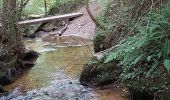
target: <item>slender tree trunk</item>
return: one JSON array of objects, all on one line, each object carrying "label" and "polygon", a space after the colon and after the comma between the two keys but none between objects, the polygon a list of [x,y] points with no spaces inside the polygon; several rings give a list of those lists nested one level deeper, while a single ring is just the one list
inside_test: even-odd
[{"label": "slender tree trunk", "polygon": [[24,8],[30,0],[21,0],[18,8],[19,8],[18,11],[18,20],[19,20],[23,19],[20,17],[22,17],[22,13]]},{"label": "slender tree trunk", "polygon": [[86,0],[86,9],[89,15],[92,20],[96,25],[98,27],[104,30],[107,29],[97,20],[96,19],[93,15],[91,11],[89,5],[89,1],[91,0]]},{"label": "slender tree trunk", "polygon": [[3,4],[2,21],[2,32],[0,34],[0,38],[1,42],[0,47],[0,68],[3,73],[5,73],[5,75],[11,75],[11,70],[13,70],[18,66],[18,62],[21,56],[24,52],[24,50],[22,40],[22,34],[20,33],[19,32],[16,24],[18,20],[17,14],[16,1],[17,0],[3,0]]},{"label": "slender tree trunk", "polygon": [[47,9],[47,4],[46,0],[44,0],[44,4],[45,14],[46,16],[48,12]]}]

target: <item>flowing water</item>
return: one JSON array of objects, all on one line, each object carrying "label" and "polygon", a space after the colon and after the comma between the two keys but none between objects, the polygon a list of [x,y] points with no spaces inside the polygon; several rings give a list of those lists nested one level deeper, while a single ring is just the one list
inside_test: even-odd
[{"label": "flowing water", "polygon": [[122,99],[118,99],[121,97],[116,95],[119,93],[114,94],[115,96],[112,95],[113,91],[109,92],[100,90],[98,92],[92,89],[85,87],[81,85],[80,84],[78,80],[80,73],[84,64],[88,62],[89,60],[93,55],[93,45],[92,41],[77,37],[68,37],[66,36],[62,37],[54,37],[56,38],[50,37],[40,38],[33,40],[26,40],[25,43],[28,47],[29,48],[42,53],[37,61],[35,66],[28,71],[24,73],[21,77],[12,84],[5,87],[6,90],[14,91],[6,96],[0,98],[2,100],[124,100]]}]

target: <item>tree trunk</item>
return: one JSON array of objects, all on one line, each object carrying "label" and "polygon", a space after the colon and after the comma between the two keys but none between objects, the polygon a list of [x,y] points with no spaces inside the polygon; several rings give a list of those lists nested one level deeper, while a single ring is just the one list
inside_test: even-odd
[{"label": "tree trunk", "polygon": [[44,0],[44,4],[45,14],[46,16],[48,12],[47,9],[47,4],[46,0]]},{"label": "tree trunk", "polygon": [[[24,52],[24,50],[22,40],[22,34],[19,33],[16,23],[18,20],[16,2],[16,0],[3,0],[3,4],[2,21],[2,32],[0,34],[0,72],[1,73],[6,76],[9,76],[10,78],[11,72],[13,72],[19,65],[17,64],[19,64],[18,62],[21,56]],[[0,73],[0,79],[1,79],[2,75]]]},{"label": "tree trunk", "polygon": [[96,25],[98,27],[104,30],[107,29],[97,20],[96,19],[93,15],[91,11],[89,5],[89,1],[91,0],[86,0],[86,8],[87,12],[92,20]]}]

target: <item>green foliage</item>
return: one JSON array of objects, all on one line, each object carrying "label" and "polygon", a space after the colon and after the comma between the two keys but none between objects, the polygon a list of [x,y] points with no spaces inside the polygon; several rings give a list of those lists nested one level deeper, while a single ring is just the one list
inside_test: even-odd
[{"label": "green foliage", "polygon": [[[60,13],[67,13],[73,11],[71,10],[75,10],[75,8],[78,8],[76,7],[84,3],[85,0],[46,0],[47,5],[47,9],[49,13],[57,14]],[[24,9],[22,13],[23,16],[32,15],[44,15],[45,13],[45,5],[44,0],[30,0]],[[0,0],[0,9],[2,9],[2,0]],[[18,5],[19,4],[21,0],[16,0],[18,1]]]},{"label": "green foliage", "polygon": [[[45,10],[44,6],[45,8],[44,0],[30,0],[25,8],[24,7],[23,15],[29,15],[31,14],[42,15],[40,14],[44,15],[45,14]],[[47,5],[48,9],[48,11],[53,4],[54,4],[54,0],[45,0],[47,1]]]},{"label": "green foliage", "polygon": [[[121,40],[125,37],[129,30],[128,25],[131,21],[132,23],[134,19],[132,20],[129,16],[128,11],[131,9],[129,8],[127,3],[123,6],[119,4],[119,1],[121,0],[107,0],[107,3],[105,0],[100,3],[102,3],[106,6],[104,7],[103,8],[104,13],[101,13],[100,16],[97,17],[98,22],[102,23],[100,24],[107,28],[108,29],[103,30],[101,29],[97,29],[96,32],[96,36],[94,40],[100,38],[98,37],[102,35],[97,35],[100,34],[101,34],[105,36],[105,37],[100,43],[102,42],[104,44],[102,44],[105,48],[106,49],[110,48],[112,46],[116,45]],[[96,47],[98,43],[95,41],[94,41],[95,47],[95,48],[99,48],[100,47]],[[103,50],[102,48],[101,50]],[[116,38],[113,38],[114,37]]]},{"label": "green foliage", "polygon": [[[82,0],[51,0],[46,0],[47,5],[47,9],[51,14],[51,9],[56,11],[56,13],[62,12],[63,13],[67,12],[69,9],[69,11],[73,9],[70,9],[71,6],[72,8],[76,6],[80,3],[80,1],[82,2]],[[39,15],[43,14],[44,16],[45,12],[45,10],[44,6],[45,8],[44,0],[30,0],[25,8],[23,13],[25,14],[23,15],[35,14]],[[61,10],[63,11],[60,11]]]},{"label": "green foliage", "polygon": [[170,3],[168,3],[164,8],[163,6],[162,10],[153,10],[149,12],[146,16],[142,17],[142,19],[135,29],[134,30],[135,35],[133,35],[129,36],[126,40],[121,42],[119,46],[112,53],[108,54],[108,56],[105,61],[105,62],[109,62],[115,59],[120,61],[120,63],[123,67],[123,72],[121,76],[122,81],[126,84],[140,90],[154,91],[167,88],[168,78],[168,72],[170,69],[170,33],[169,35],[170,29]]},{"label": "green foliage", "polygon": [[169,59],[165,59],[167,60],[164,60],[164,65],[167,70],[170,71],[170,60]]},{"label": "green foliage", "polygon": [[85,0],[53,0],[55,1],[54,5],[50,8],[49,13],[51,15],[64,13],[68,13],[73,11],[82,6],[85,2]]}]

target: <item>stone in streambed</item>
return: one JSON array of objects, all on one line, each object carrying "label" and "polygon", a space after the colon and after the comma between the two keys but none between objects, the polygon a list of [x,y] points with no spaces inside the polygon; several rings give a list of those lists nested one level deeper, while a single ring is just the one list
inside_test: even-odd
[{"label": "stone in streambed", "polygon": [[[4,72],[0,71],[0,84],[3,85],[7,85],[11,83],[12,83],[12,81]],[[0,87],[1,87],[1,86],[0,85]]]},{"label": "stone in streambed", "polygon": [[4,90],[2,85],[0,85],[0,94],[3,93],[4,93],[8,91]]},{"label": "stone in streambed", "polygon": [[12,82],[12,80],[6,76],[1,76],[0,79],[0,84],[5,85],[11,84]]},{"label": "stone in streambed", "polygon": [[41,53],[38,53],[32,50],[28,50],[25,54],[25,57],[24,55],[23,59],[20,60],[20,62],[22,66],[22,67],[27,68],[34,66],[36,61],[38,58],[40,54]]}]

